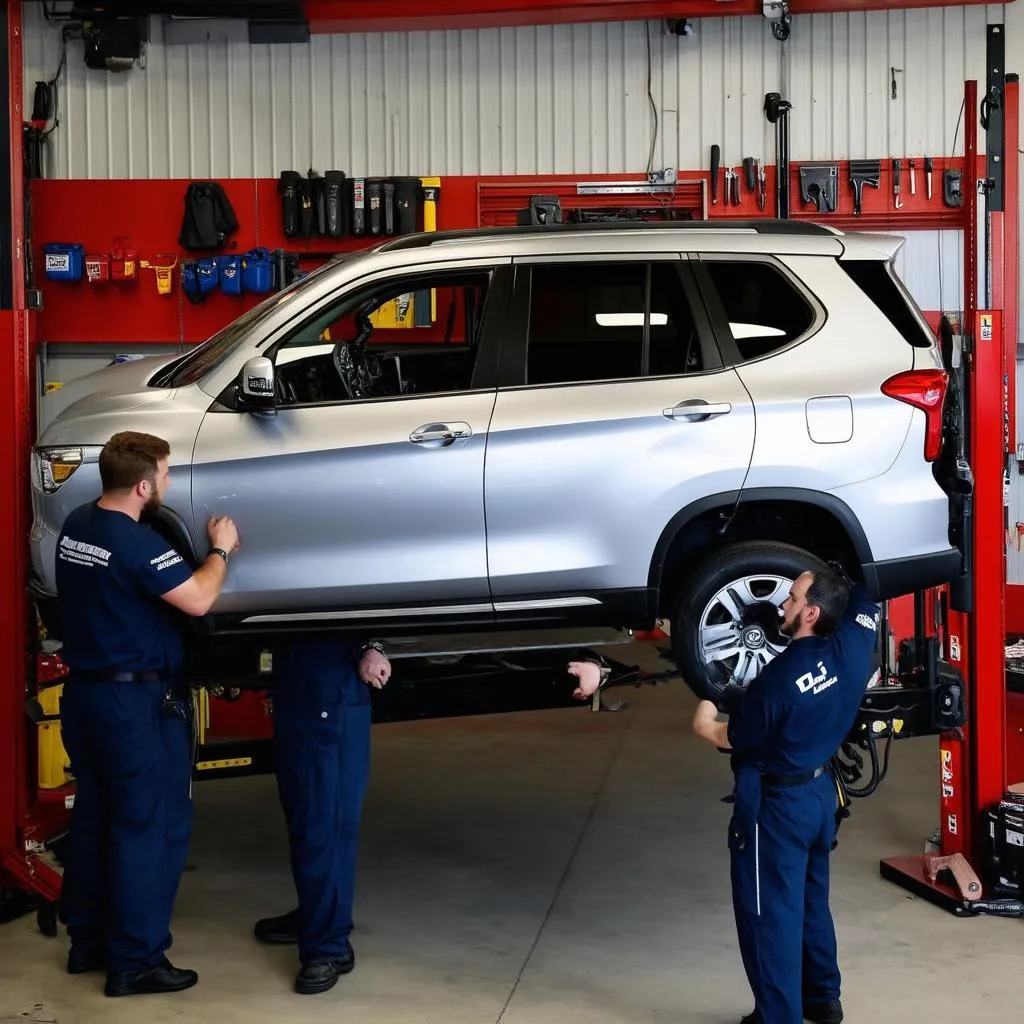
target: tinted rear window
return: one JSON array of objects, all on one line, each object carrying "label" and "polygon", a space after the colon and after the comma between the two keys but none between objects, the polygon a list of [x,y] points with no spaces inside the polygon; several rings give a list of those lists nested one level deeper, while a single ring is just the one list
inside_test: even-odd
[{"label": "tinted rear window", "polygon": [[887,262],[883,260],[838,260],[839,264],[871,300],[909,344],[915,347],[929,348],[935,343],[935,339],[922,325],[912,306],[912,300],[899,283]]}]

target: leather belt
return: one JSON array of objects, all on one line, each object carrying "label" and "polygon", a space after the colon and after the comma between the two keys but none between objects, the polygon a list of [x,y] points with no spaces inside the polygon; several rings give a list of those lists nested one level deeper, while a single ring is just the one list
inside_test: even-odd
[{"label": "leather belt", "polygon": [[763,783],[767,786],[782,788],[794,787],[813,780],[823,774],[825,768],[819,767],[811,771],[795,775],[776,775],[767,773],[763,775]]}]

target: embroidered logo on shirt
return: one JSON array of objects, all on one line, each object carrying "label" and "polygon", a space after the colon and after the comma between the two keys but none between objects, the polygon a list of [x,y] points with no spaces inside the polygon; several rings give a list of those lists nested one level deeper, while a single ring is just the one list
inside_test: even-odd
[{"label": "embroidered logo on shirt", "polygon": [[856,617],[855,621],[866,629],[876,630],[876,623],[874,618],[865,613],[859,613]]},{"label": "embroidered logo on shirt", "polygon": [[837,682],[837,676],[829,676],[829,671],[820,660],[817,674],[810,672],[804,674],[795,681],[797,686],[801,693],[812,692],[817,695]]},{"label": "embroidered logo on shirt", "polygon": [[154,566],[158,572],[182,562],[181,556],[175,551],[171,549],[150,561],[150,565]]},{"label": "embroidered logo on shirt", "polygon": [[62,560],[70,563],[87,566],[98,565],[107,568],[111,556],[111,552],[98,546],[73,539],[65,535],[61,540],[59,556]]}]

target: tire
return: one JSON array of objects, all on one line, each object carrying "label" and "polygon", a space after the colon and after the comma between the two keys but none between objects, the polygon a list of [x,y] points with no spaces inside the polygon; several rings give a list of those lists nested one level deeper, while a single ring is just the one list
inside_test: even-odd
[{"label": "tire", "polygon": [[718,702],[728,684],[734,682],[745,687],[789,642],[778,631],[779,611],[792,583],[803,571],[826,568],[824,561],[797,546],[773,542],[749,541],[723,547],[700,562],[683,584],[671,621],[673,652],[687,685],[700,697]]}]

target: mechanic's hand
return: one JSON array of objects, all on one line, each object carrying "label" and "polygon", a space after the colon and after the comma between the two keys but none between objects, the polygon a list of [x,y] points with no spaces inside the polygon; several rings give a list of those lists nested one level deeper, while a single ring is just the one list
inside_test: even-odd
[{"label": "mechanic's hand", "polygon": [[602,676],[602,670],[600,666],[591,662],[574,661],[569,663],[567,670],[569,674],[578,678],[579,684],[573,692],[573,696],[581,700],[589,698],[599,688]]},{"label": "mechanic's hand", "polygon": [[709,700],[701,700],[698,704],[695,713],[694,720],[695,724],[698,720],[717,721],[718,709],[715,703]]},{"label": "mechanic's hand", "polygon": [[711,740],[717,723],[718,709],[714,702],[707,700],[701,700],[696,707],[692,723],[692,732],[703,739]]},{"label": "mechanic's hand", "polygon": [[208,523],[208,533],[213,547],[219,547],[231,554],[239,548],[239,538],[237,529],[232,519],[227,516],[212,516]]},{"label": "mechanic's hand", "polygon": [[375,688],[380,689],[386,685],[391,675],[391,666],[387,657],[375,649],[371,648],[365,652],[359,663],[358,673],[362,682]]}]

